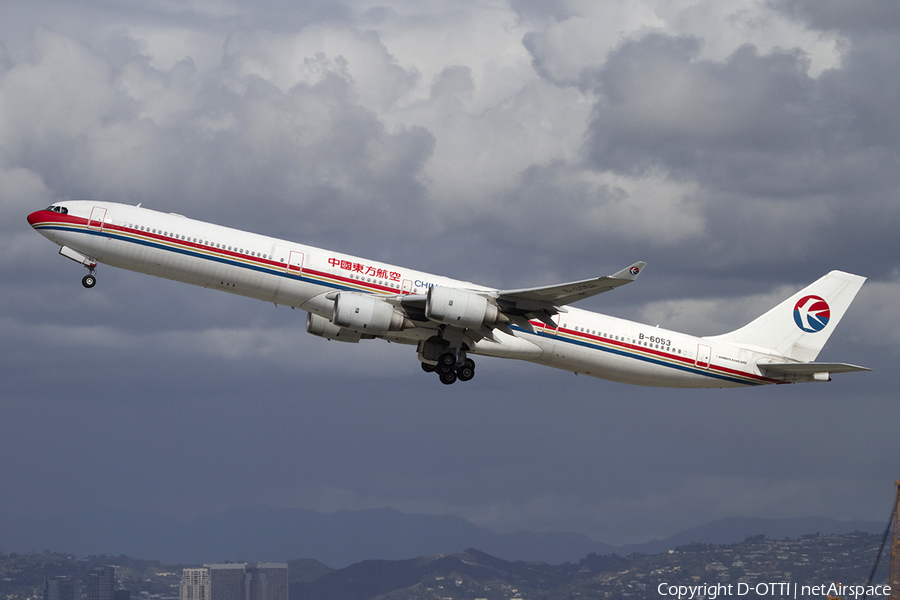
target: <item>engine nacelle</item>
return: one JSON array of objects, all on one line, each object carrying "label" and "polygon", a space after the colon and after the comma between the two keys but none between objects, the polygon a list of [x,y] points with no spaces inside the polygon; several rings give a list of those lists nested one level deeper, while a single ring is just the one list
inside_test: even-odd
[{"label": "engine nacelle", "polygon": [[442,287],[432,287],[428,289],[425,316],[430,320],[460,328],[479,328],[483,325],[490,326],[496,325],[502,315],[496,306],[477,293],[462,289]]},{"label": "engine nacelle", "polygon": [[332,320],[334,324],[363,334],[376,335],[383,335],[391,331],[398,331],[404,328],[405,318],[395,307],[374,296],[343,292],[336,295],[334,307],[334,315]]},{"label": "engine nacelle", "polygon": [[327,319],[313,313],[308,313],[306,329],[308,333],[330,340],[352,343],[358,343],[362,336],[359,332],[340,327],[336,325]]}]

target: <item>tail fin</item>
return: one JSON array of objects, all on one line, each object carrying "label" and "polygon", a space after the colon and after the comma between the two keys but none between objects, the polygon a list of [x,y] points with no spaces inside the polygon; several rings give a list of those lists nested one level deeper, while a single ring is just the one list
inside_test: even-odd
[{"label": "tail fin", "polygon": [[791,360],[805,362],[814,361],[867,278],[839,271],[832,271],[747,325],[732,332],[710,338],[760,351],[773,353]]}]

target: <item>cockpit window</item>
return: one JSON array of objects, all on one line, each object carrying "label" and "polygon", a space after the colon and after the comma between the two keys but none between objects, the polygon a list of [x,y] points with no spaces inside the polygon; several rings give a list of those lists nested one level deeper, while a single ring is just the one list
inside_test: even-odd
[{"label": "cockpit window", "polygon": [[60,206],[52,205],[48,207],[45,210],[54,212],[62,214],[68,214],[68,210],[66,207]]}]

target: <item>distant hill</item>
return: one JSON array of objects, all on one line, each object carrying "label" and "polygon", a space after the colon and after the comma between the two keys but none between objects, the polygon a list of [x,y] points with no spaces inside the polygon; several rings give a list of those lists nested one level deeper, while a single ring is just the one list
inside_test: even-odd
[{"label": "distant hill", "polygon": [[[726,585],[772,582],[864,582],[870,573],[883,536],[878,534],[858,533],[807,536],[773,541],[757,534],[735,544],[722,545],[693,543],[656,555],[635,553],[628,556],[589,554],[577,562],[554,565],[539,562],[507,561],[471,548],[460,553],[431,555],[401,560],[367,560],[336,570],[310,559],[289,561],[289,597],[295,600],[404,600],[538,598],[545,600],[569,600],[573,598],[599,598],[623,600],[656,596],[659,583],[697,585],[696,574],[714,577],[714,582]],[[0,554],[0,598],[7,600],[32,600],[40,597],[46,577],[65,575],[84,586],[91,568],[116,564],[120,584],[135,598],[172,599],[184,565],[164,565],[158,561],[106,555],[84,558],[49,551],[29,554]],[[884,560],[872,583],[883,585],[887,580],[888,566]],[[823,597],[802,593],[798,597]]]},{"label": "distant hill", "polygon": [[103,554],[151,557],[170,563],[198,564],[221,561],[283,562],[300,557],[313,558],[331,567],[340,568],[369,559],[398,560],[416,556],[459,553],[470,547],[504,559],[558,564],[577,561],[590,553],[627,555],[636,552],[650,554],[663,552],[688,543],[736,543],[752,535],[764,534],[772,540],[815,533],[844,533],[857,530],[881,534],[884,524],[859,521],[843,522],[822,518],[794,519],[759,519],[737,518],[722,519],[680,533],[663,540],[619,547],[597,542],[582,534],[517,532],[501,535],[451,515],[413,515],[386,508],[360,511],[339,511],[332,513],[254,506],[226,511],[185,524],[150,513],[83,512],[42,520],[0,518],[0,552],[39,552],[49,548],[82,556]]},{"label": "distant hill", "polygon": [[656,540],[640,544],[621,546],[616,552],[622,556],[635,552],[654,554],[667,551],[689,543],[731,544],[741,541],[751,536],[764,535],[769,539],[799,538],[804,535],[819,533],[823,535],[848,533],[856,531],[871,533],[882,533],[886,524],[861,520],[849,521],[842,521],[821,517],[774,519],[732,517],[721,519],[683,531],[663,540]]},{"label": "distant hill", "polygon": [[[503,560],[471,548],[457,554],[418,557],[401,561],[370,560],[348,566],[308,582],[291,584],[290,598],[309,600],[433,600],[437,598],[483,598],[538,597],[547,600],[567,600],[573,598],[606,598],[610,600],[659,597],[657,590],[660,583],[697,585],[696,573],[708,574],[712,568],[716,583],[735,585],[741,582],[752,585],[761,582],[865,581],[872,567],[881,536],[867,533],[851,533],[836,535],[811,535],[798,539],[775,541],[756,536],[735,544],[719,545],[697,543],[679,547],[674,552],[651,555],[635,554],[626,557],[589,555],[575,564],[550,565],[543,563]],[[887,566],[883,565],[873,582],[883,585],[887,580]],[[747,598],[761,597],[752,592]]]},{"label": "distant hill", "polygon": [[288,578],[289,584],[300,583],[308,583],[335,570],[314,559],[295,559],[288,562]]}]

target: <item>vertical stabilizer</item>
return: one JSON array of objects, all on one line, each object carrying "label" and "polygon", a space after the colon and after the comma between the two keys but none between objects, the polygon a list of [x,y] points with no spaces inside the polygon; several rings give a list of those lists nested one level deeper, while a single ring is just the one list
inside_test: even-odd
[{"label": "vertical stabilizer", "polygon": [[710,338],[778,355],[790,360],[804,362],[814,361],[867,278],[839,271],[832,271],[745,326],[732,332]]}]

